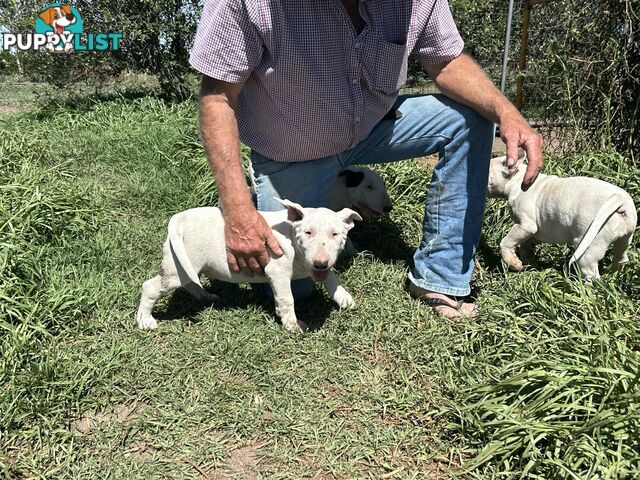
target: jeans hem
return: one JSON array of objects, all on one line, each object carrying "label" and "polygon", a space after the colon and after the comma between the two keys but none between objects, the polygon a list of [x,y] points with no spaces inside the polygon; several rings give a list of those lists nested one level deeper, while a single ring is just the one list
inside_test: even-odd
[{"label": "jeans hem", "polygon": [[422,289],[432,291],[430,292],[438,293],[446,295],[461,296],[467,296],[470,294],[471,290],[469,286],[463,287],[456,287],[446,286],[431,282],[423,280],[419,280],[414,277],[410,272],[408,275],[409,280],[416,286]]}]

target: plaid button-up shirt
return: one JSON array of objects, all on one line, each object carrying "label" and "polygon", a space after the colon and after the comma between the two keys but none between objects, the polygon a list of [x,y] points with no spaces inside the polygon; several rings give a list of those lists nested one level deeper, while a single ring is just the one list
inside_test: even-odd
[{"label": "plaid button-up shirt", "polygon": [[372,129],[392,107],[400,88],[406,81],[408,56],[414,56],[426,65],[450,60],[461,54],[463,45],[446,0],[360,0],[359,10],[363,29],[358,33],[340,0],[206,0],[190,59],[191,65],[203,74],[225,82],[245,83],[239,98],[237,113],[240,135],[243,142],[263,155],[278,161],[302,161],[333,155],[347,150],[366,138]]}]

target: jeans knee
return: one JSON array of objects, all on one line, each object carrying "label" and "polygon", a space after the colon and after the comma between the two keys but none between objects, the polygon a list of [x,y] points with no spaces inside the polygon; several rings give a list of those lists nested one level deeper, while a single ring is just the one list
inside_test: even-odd
[{"label": "jeans knee", "polygon": [[470,107],[461,104],[448,98],[446,102],[449,108],[448,118],[442,120],[448,122],[454,129],[458,135],[472,136],[475,138],[481,138],[492,139],[495,132],[495,124]]},{"label": "jeans knee", "polygon": [[495,124],[471,108],[465,106],[463,111],[461,113],[463,126],[468,130],[471,135],[482,138],[488,138],[493,136],[495,131]]}]

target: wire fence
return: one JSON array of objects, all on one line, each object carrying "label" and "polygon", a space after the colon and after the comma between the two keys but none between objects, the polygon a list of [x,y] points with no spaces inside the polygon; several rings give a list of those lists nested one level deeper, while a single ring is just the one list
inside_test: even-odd
[{"label": "wire fence", "polygon": [[[639,121],[640,115],[640,24],[639,17],[640,3],[636,0],[600,0],[596,2],[577,2],[569,0],[515,0],[508,58],[505,94],[521,108],[524,114],[545,137],[547,150],[559,153],[593,148],[612,147],[638,161],[635,157],[640,151]],[[468,52],[479,62],[496,83],[500,85],[509,0],[451,0],[451,7]],[[411,86],[427,91],[431,88],[417,66],[413,64],[409,81]]]}]

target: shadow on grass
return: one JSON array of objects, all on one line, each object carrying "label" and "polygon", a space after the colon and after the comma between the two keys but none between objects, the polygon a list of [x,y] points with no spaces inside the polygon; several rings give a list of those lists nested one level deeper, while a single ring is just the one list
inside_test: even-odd
[{"label": "shadow on grass", "polygon": [[84,85],[76,86],[67,93],[60,95],[40,95],[37,102],[39,108],[34,117],[38,120],[46,120],[57,117],[61,110],[79,113],[87,112],[93,110],[100,103],[120,100],[131,101],[138,99],[151,97],[156,98],[160,98],[160,92],[158,88],[146,86],[134,85],[118,88],[112,86]]},{"label": "shadow on grass", "polygon": [[[226,311],[247,309],[251,306],[258,306],[273,318],[274,322],[280,325],[280,321],[276,315],[274,302],[252,288],[241,287],[240,285],[222,282],[215,282],[214,284],[205,288],[207,292],[216,294],[221,298],[213,303],[198,300],[182,287],[168,294],[169,298],[165,308],[154,311],[155,318],[160,321],[181,321],[187,319],[194,324],[199,323],[198,314],[203,311],[212,308],[219,311]],[[339,308],[322,293],[321,286],[316,285],[311,296],[305,299],[296,301],[295,305],[298,318],[306,323],[310,331],[320,330],[333,310]]]},{"label": "shadow on grass", "polygon": [[361,252],[365,250],[369,252],[375,257],[384,262],[393,261],[399,261],[410,262],[415,250],[415,246],[409,246],[405,241],[402,234],[402,228],[386,216],[382,220],[376,221],[365,221],[359,224],[349,235],[357,249]]}]

